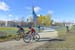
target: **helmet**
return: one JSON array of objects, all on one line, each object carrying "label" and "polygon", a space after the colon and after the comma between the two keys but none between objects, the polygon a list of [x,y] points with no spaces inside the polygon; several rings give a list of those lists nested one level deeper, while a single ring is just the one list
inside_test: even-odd
[{"label": "helmet", "polygon": [[19,24],[18,26],[17,24],[17,28],[20,28]]}]

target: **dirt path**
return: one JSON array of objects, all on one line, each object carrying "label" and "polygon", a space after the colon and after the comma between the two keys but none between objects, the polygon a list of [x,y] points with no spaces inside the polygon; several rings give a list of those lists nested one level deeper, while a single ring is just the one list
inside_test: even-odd
[{"label": "dirt path", "polygon": [[58,37],[58,35],[56,31],[52,32],[45,32],[39,33],[41,38],[39,42],[31,41],[33,42],[27,43],[23,42],[22,38],[20,41],[13,40],[13,41],[4,42],[0,43],[0,50],[34,50],[34,48],[39,47],[39,46],[44,44],[49,41],[47,40],[51,40],[50,39]]}]

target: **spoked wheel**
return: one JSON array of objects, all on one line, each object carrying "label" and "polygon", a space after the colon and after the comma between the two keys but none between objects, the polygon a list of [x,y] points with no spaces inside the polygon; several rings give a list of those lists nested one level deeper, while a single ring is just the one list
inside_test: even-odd
[{"label": "spoked wheel", "polygon": [[16,35],[16,36],[15,40],[18,41],[20,40],[20,35]]},{"label": "spoked wheel", "polygon": [[31,40],[31,35],[25,35],[23,38],[24,42],[29,43]]},{"label": "spoked wheel", "polygon": [[40,37],[40,36],[41,35],[37,34],[34,36],[35,40],[35,41],[39,41]]}]

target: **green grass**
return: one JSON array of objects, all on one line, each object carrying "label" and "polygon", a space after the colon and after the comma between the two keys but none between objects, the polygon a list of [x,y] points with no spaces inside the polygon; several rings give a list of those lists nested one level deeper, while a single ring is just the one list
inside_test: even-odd
[{"label": "green grass", "polygon": [[[0,27],[0,31],[6,33],[6,36],[2,37],[0,37],[0,42],[3,41],[7,41],[7,40],[15,38],[16,33],[18,29],[19,28],[13,27]],[[28,30],[28,28],[24,28],[25,32],[29,31]]]},{"label": "green grass", "polygon": [[[8,35],[11,34],[13,35],[14,33],[15,35],[18,29],[14,27],[0,27],[0,31],[7,33]],[[28,31],[28,28],[24,28],[25,31]]]},{"label": "green grass", "polygon": [[[71,31],[67,33],[65,30],[65,28],[64,28],[57,30],[59,35],[59,36],[58,40],[54,40],[50,41],[47,43],[39,47],[38,47],[35,49],[33,50],[75,50],[75,30],[73,28],[70,30]],[[60,41],[60,39],[61,39],[61,40]]]},{"label": "green grass", "polygon": [[13,27],[0,27],[0,31],[7,33],[8,35],[11,34],[16,34],[17,28]]}]

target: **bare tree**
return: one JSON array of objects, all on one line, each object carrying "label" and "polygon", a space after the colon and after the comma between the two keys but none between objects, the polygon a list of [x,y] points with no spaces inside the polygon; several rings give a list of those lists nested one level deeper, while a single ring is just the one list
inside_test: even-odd
[{"label": "bare tree", "polygon": [[24,17],[21,17],[20,21],[21,19],[20,24],[21,26],[25,26],[25,21]]}]

